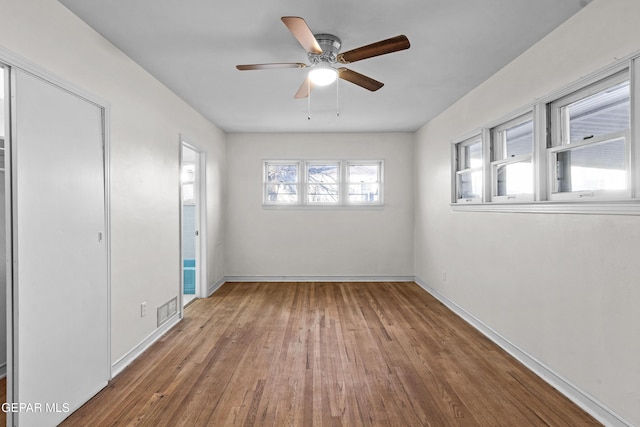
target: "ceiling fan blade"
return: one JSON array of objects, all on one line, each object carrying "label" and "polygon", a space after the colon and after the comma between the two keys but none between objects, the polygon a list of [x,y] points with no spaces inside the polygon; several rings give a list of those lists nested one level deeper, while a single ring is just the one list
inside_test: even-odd
[{"label": "ceiling fan blade", "polygon": [[349,69],[343,67],[338,69],[339,75],[340,78],[355,84],[371,91],[376,91],[385,85],[383,83],[378,81],[359,73]]},{"label": "ceiling fan blade", "polygon": [[256,64],[238,65],[235,67],[239,70],[259,70],[272,69],[295,68],[302,68],[307,66],[303,63],[267,63],[265,64]]},{"label": "ceiling fan blade", "polygon": [[408,39],[405,35],[400,35],[395,37],[384,40],[364,46],[342,53],[337,56],[337,61],[346,64],[373,57],[407,49],[411,46]]},{"label": "ceiling fan blade", "polygon": [[322,50],[313,34],[303,18],[290,16],[286,16],[281,18],[282,21],[288,28],[294,36],[306,51],[315,54],[321,54]]},{"label": "ceiling fan blade", "polygon": [[314,88],[314,84],[310,82],[309,78],[307,77],[302,84],[294,96],[295,99],[300,99],[307,98],[310,94],[310,90]]}]

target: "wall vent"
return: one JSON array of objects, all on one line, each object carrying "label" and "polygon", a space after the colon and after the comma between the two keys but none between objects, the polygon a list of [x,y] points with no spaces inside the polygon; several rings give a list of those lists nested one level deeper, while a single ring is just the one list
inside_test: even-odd
[{"label": "wall vent", "polygon": [[159,327],[169,320],[173,316],[177,313],[177,297],[175,297],[170,300],[157,308],[157,327]]}]

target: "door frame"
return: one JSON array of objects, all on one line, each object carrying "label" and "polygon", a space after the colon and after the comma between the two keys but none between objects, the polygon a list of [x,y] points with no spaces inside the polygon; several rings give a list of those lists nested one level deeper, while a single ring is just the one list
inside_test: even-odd
[{"label": "door frame", "polygon": [[[112,344],[111,333],[111,259],[111,242],[110,151],[110,104],[105,100],[77,86],[19,55],[0,46],[0,61],[6,66],[5,71],[9,71],[9,79],[4,97],[10,97],[9,108],[5,113],[6,122],[5,127],[5,186],[7,197],[5,204],[7,223],[6,237],[7,241],[7,387],[7,402],[14,402],[17,391],[17,376],[19,338],[18,333],[18,314],[14,309],[17,305],[18,294],[16,290],[19,280],[14,274],[14,265],[17,261],[14,257],[15,244],[13,240],[16,225],[11,221],[16,213],[13,200],[20,195],[13,194],[13,185],[16,175],[12,146],[15,135],[16,124],[15,117],[15,96],[13,89],[14,70],[20,70],[87,101],[97,106],[102,112],[103,162],[104,198],[104,239],[106,257],[107,315],[106,323],[107,347],[107,364],[108,380],[113,379],[113,371],[111,353]],[[7,412],[7,425],[13,425],[18,417],[13,412]],[[94,396],[86,396],[88,400]]]},{"label": "door frame", "polygon": [[180,309],[180,318],[183,318],[184,312],[183,298],[184,282],[184,270],[183,261],[184,257],[183,248],[183,194],[181,177],[183,160],[183,147],[187,148],[195,152],[196,156],[196,164],[194,180],[195,184],[196,208],[197,218],[198,239],[196,239],[196,287],[195,294],[196,298],[203,298],[207,296],[207,255],[206,186],[206,152],[202,150],[196,145],[191,142],[193,141],[182,133],[179,136],[179,172],[178,176],[179,188],[179,217],[180,237],[179,241],[180,247],[180,279],[179,283]]}]

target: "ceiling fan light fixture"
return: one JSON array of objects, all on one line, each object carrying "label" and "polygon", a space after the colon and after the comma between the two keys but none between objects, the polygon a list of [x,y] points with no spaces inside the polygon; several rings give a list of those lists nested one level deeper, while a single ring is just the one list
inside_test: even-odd
[{"label": "ceiling fan light fixture", "polygon": [[308,74],[308,77],[313,84],[319,86],[326,86],[336,81],[338,73],[336,69],[332,67],[327,64],[317,64],[312,67]]}]

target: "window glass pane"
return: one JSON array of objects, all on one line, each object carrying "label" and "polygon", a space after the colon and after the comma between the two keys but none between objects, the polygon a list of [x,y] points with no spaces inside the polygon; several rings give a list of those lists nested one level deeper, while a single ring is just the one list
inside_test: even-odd
[{"label": "window glass pane", "polygon": [[502,196],[528,194],[533,194],[533,171],[531,159],[527,159],[519,162],[501,165],[497,167],[497,187],[496,196]]},{"label": "window glass pane", "polygon": [[376,203],[380,201],[380,164],[349,164],[348,171],[348,180],[349,184],[348,189],[348,201],[358,203]]},{"label": "window glass pane", "polygon": [[360,165],[356,164],[349,164],[349,183],[372,182],[379,182],[379,165],[377,164]]},{"label": "window glass pane", "polygon": [[309,203],[337,203],[339,200],[339,168],[337,164],[327,165],[312,164],[308,166],[307,170],[308,182],[307,197]]},{"label": "window glass pane", "polygon": [[267,201],[269,202],[290,203],[297,202],[297,186],[294,184],[267,184]]},{"label": "window glass pane", "polygon": [[307,194],[309,203],[337,203],[339,200],[339,186],[330,184],[311,184],[308,186],[308,190]]},{"label": "window glass pane", "polygon": [[298,180],[298,164],[267,164],[267,182],[272,183],[296,183]]},{"label": "window glass pane", "polygon": [[505,134],[506,158],[508,158],[531,153],[533,145],[533,120],[529,120],[519,124],[505,130]]},{"label": "window glass pane", "polygon": [[459,165],[459,170],[464,170],[464,169],[480,167],[482,166],[482,141],[479,139],[474,142],[470,144],[462,144],[459,146],[462,151],[459,155],[459,159],[463,159],[463,163]]},{"label": "window glass pane", "polygon": [[266,201],[273,203],[294,203],[298,201],[298,164],[267,164],[266,171]]},{"label": "window glass pane", "polygon": [[458,199],[480,198],[482,193],[482,171],[470,171],[468,172],[462,172],[458,174]]},{"label": "window glass pane", "polygon": [[308,183],[338,183],[338,165],[308,165]]},{"label": "window glass pane", "polygon": [[349,202],[364,203],[379,202],[379,183],[369,183],[363,182],[358,184],[349,184]]},{"label": "window glass pane", "polygon": [[630,114],[630,99],[629,82],[627,81],[595,94],[564,107],[569,130],[569,141],[574,142],[625,130],[629,128]]},{"label": "window glass pane", "polygon": [[557,192],[612,190],[623,190],[627,188],[627,174],[625,164],[625,138],[620,138],[609,141],[559,152],[556,154],[557,180]]}]

